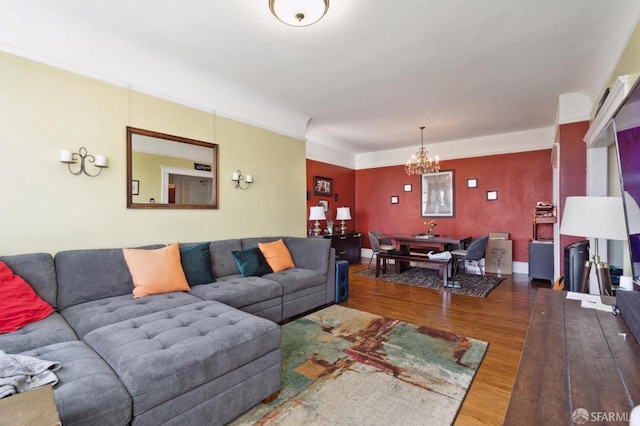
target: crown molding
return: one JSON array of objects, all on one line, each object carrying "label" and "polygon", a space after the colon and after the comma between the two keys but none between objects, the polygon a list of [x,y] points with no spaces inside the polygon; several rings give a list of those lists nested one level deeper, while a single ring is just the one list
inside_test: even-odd
[{"label": "crown molding", "polygon": [[601,106],[583,139],[586,143],[588,148],[605,147],[609,145],[613,142],[612,138],[606,136],[608,132],[606,130],[610,124],[611,119],[618,110],[628,95],[631,89],[640,75],[640,74],[630,74],[618,77],[615,81],[611,89],[609,94]]}]

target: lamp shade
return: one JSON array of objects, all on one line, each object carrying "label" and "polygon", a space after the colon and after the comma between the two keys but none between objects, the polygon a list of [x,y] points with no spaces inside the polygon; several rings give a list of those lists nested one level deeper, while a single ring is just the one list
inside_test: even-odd
[{"label": "lamp shade", "polygon": [[323,206],[311,206],[310,209],[309,220],[326,220],[326,218]]},{"label": "lamp shade", "polygon": [[270,10],[277,19],[288,25],[301,27],[311,25],[317,22],[325,15],[328,10],[329,4],[329,0],[270,0]]},{"label": "lamp shade", "polygon": [[626,231],[622,199],[621,197],[604,197],[584,196],[566,197],[566,199],[560,229],[560,234],[585,237],[609,239],[610,240],[626,240],[628,236]]},{"label": "lamp shade", "polygon": [[337,209],[337,213],[336,220],[351,220],[350,209],[349,207],[340,207],[338,208]]}]

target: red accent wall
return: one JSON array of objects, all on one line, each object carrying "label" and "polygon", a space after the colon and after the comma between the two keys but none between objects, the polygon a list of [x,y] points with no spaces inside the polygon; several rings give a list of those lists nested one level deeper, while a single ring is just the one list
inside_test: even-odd
[{"label": "red accent wall", "polygon": [[[460,235],[467,234],[475,237],[491,232],[508,232],[513,243],[513,261],[528,262],[528,242],[532,237],[532,223],[534,208],[537,201],[552,201],[552,168],[549,150],[544,150],[442,161],[441,170],[454,170],[454,200],[455,218],[435,218],[437,225],[435,233],[445,235]],[[420,176],[407,176],[403,166],[392,166],[355,171],[355,201],[357,216],[357,230],[363,233],[363,247],[370,247],[367,234],[371,229],[386,232],[419,233],[427,230],[420,212]],[[539,227],[539,238],[552,238],[552,227]],[[498,190],[498,201],[486,201],[486,191]],[[467,188],[467,178],[478,178],[478,188]],[[394,195],[399,196],[399,204],[391,204],[389,198]],[[412,192],[403,192],[404,183],[412,185]]]},{"label": "red accent wall", "polygon": [[[306,162],[307,171],[306,175],[306,188],[310,195],[310,200],[307,200],[307,219],[309,212],[309,207],[317,205],[319,200],[329,200],[329,209],[327,217],[335,220],[337,207],[350,207],[351,211],[352,220],[345,222],[349,230],[358,230],[355,200],[355,170],[330,164],[307,159]],[[313,187],[314,181],[314,176],[318,176],[333,179],[333,194],[331,197],[314,195]],[[322,222],[322,227],[326,226],[326,222]],[[337,193],[338,201],[334,200]]]},{"label": "red accent wall", "polygon": [[[587,164],[586,145],[583,139],[589,127],[589,123],[585,121],[574,123],[559,125],[559,143],[560,147],[559,174],[559,199],[560,199],[558,216],[561,218],[565,202],[566,196],[582,196],[586,195],[586,168]],[[564,274],[564,254],[563,250],[565,246],[579,240],[583,240],[585,237],[579,237],[560,235],[560,274]]]}]

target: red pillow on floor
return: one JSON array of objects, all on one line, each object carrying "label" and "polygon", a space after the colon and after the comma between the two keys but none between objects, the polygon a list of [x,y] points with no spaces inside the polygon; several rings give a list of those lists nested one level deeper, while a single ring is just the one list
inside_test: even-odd
[{"label": "red pillow on floor", "polygon": [[19,276],[14,274],[12,270],[4,263],[0,261],[0,333],[6,333],[15,331],[33,322],[43,319],[52,313],[54,309],[37,295],[31,286],[23,279]]}]

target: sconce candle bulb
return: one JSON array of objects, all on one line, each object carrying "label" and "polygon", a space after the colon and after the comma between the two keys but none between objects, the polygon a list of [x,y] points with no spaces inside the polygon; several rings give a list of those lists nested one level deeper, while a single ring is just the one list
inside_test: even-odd
[{"label": "sconce candle bulb", "polygon": [[72,154],[71,151],[67,150],[61,150],[60,155],[60,161],[64,163],[69,163],[73,162],[72,158]]},{"label": "sconce candle bulb", "polygon": [[[88,153],[85,147],[81,147],[78,152],[74,153],[68,150],[61,150],[60,155],[60,162],[66,163],[71,174],[76,175],[84,174],[91,177],[95,177],[101,174],[103,168],[107,168],[107,160],[105,156],[101,155],[95,156],[88,154]],[[98,172],[94,174],[88,173],[86,161],[93,163],[94,167],[98,167]],[[77,160],[80,160],[79,170],[75,171],[72,168],[72,164],[76,164]]]}]

